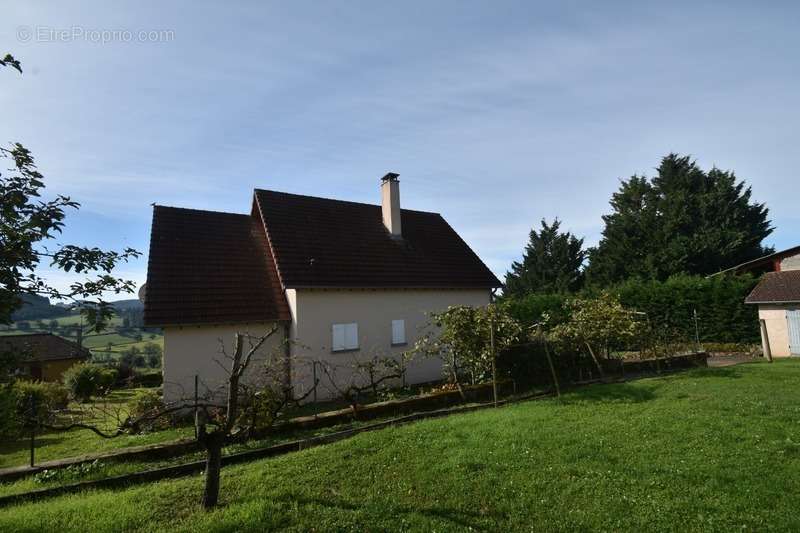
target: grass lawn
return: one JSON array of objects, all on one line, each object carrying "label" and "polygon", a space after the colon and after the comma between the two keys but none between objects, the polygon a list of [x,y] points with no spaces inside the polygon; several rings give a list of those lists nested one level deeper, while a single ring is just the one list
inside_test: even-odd
[{"label": "grass lawn", "polygon": [[563,400],[529,402],[359,435],[353,439],[273,459],[224,468],[220,509],[206,514],[197,505],[202,488],[201,476],[137,486],[122,490],[88,492],[0,510],[0,530],[21,531],[52,529],[63,531],[165,530],[258,531],[281,528],[298,531],[381,530],[459,531],[468,529],[499,530],[598,530],[663,531],[800,530],[800,392],[800,360],[692,371],[663,378],[586,388],[566,395]]},{"label": "grass lawn", "polygon": [[[35,456],[37,461],[45,461],[78,456],[127,447],[167,441],[194,436],[193,427],[178,427],[140,435],[128,435],[110,439],[103,438],[88,430],[72,430],[68,432],[49,432],[37,435]],[[29,464],[29,439],[24,437],[16,440],[0,442],[0,468]],[[103,409],[112,412],[116,416],[116,408],[125,409],[127,403],[140,389],[126,389],[112,392],[107,399],[97,400],[103,405]],[[116,419],[95,420],[99,427],[112,428],[116,426]],[[120,416],[124,417],[124,412],[120,410]]]}]

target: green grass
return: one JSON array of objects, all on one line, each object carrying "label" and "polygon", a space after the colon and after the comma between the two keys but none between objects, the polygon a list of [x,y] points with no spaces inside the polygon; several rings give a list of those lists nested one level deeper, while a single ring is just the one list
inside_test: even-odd
[{"label": "green grass", "polygon": [[0,510],[0,530],[111,531],[115,530],[258,531],[281,528],[295,531],[386,530],[460,531],[465,529],[502,530],[711,531],[800,529],[797,495],[800,491],[800,407],[798,400],[800,361],[794,360],[695,371],[658,379],[592,387],[568,394],[563,400],[530,402],[363,434],[349,440],[273,459],[223,469],[221,508],[206,514],[196,505],[202,489],[202,476],[143,485],[116,491],[88,492]]},{"label": "green grass", "polygon": [[[42,462],[57,459],[73,457],[134,446],[163,442],[193,436],[194,432],[192,427],[183,426],[139,435],[127,435],[110,439],[103,438],[89,430],[77,429],[66,432],[46,432],[36,436],[35,461]],[[141,389],[127,389],[112,392],[107,398],[97,401],[101,406],[106,419],[89,420],[108,430],[116,426],[117,412],[122,419],[126,413],[127,402]],[[0,442],[0,468],[23,465],[29,463],[29,439],[25,437],[17,439]],[[79,408],[78,404],[70,408]]]}]

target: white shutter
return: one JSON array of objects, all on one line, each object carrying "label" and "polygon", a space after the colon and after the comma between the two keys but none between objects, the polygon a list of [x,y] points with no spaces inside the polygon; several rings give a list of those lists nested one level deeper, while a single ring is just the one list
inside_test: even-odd
[{"label": "white shutter", "polygon": [[392,344],[397,345],[406,344],[405,329],[405,324],[404,320],[392,320]]},{"label": "white shutter", "polygon": [[358,348],[358,327],[356,323],[352,323],[348,324],[333,324],[332,329],[332,351],[354,350]]},{"label": "white shutter", "polygon": [[334,324],[332,328],[332,351],[338,351],[346,349],[345,346],[345,325],[341,324]]},{"label": "white shutter", "polygon": [[346,349],[351,350],[359,348],[358,337],[358,328],[357,323],[346,324],[346,341],[345,343]]}]

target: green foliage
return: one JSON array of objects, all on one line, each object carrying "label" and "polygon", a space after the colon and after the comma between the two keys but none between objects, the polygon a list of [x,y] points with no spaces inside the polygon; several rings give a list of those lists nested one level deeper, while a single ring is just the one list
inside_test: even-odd
[{"label": "green foliage", "polygon": [[44,416],[53,411],[63,409],[67,407],[69,400],[69,391],[62,385],[58,383],[37,381],[29,381],[19,380],[14,383],[13,387],[18,400],[18,406],[20,410],[29,410],[28,405],[32,396],[35,400],[37,417]]},{"label": "green foliage", "polygon": [[163,353],[162,349],[159,345],[155,343],[150,342],[144,345],[142,350],[145,356],[147,366],[151,368],[160,368],[162,364],[162,357]]},{"label": "green foliage", "polygon": [[0,440],[8,440],[17,435],[21,425],[21,421],[17,415],[17,400],[13,384],[10,383],[0,384]]},{"label": "green foliage", "polygon": [[120,363],[126,365],[130,367],[142,367],[146,366],[146,360],[141,351],[138,347],[134,346],[124,351],[120,357]]},{"label": "green foliage", "polygon": [[555,294],[529,294],[518,297],[504,298],[504,302],[507,306],[508,313],[526,329],[536,325],[542,325],[545,329],[564,322],[568,319],[568,312],[566,306],[568,295],[561,293]]},{"label": "green foliage", "polygon": [[567,305],[569,319],[553,328],[550,337],[558,345],[572,351],[583,351],[586,347],[594,355],[610,356],[613,350],[617,350],[628,346],[642,335],[642,324],[633,312],[625,308],[615,296],[607,292],[603,292],[596,298],[576,298],[568,300]]},{"label": "green foliage", "polygon": [[172,421],[168,415],[159,416],[154,415],[164,410],[164,403],[161,395],[158,391],[150,389],[151,390],[141,390],[137,392],[129,404],[129,414],[131,418],[136,419],[145,418],[151,416],[155,417],[143,425],[146,430],[154,430],[165,429],[172,426]]},{"label": "green foliage", "polygon": [[561,223],[557,218],[550,226],[543,218],[539,232],[532,228],[521,262],[512,263],[511,271],[506,274],[505,293],[510,296],[522,296],[532,293],[548,293],[571,292],[579,290],[583,284],[583,266],[587,255],[583,248],[583,239],[579,239],[569,232],[559,232]]},{"label": "green foliage", "polygon": [[491,377],[492,352],[490,342],[490,328],[494,329],[495,354],[498,354],[519,341],[523,333],[520,325],[509,313],[506,304],[493,304],[485,307],[451,306],[446,311],[431,314],[433,329],[420,337],[414,350],[428,356],[440,358],[444,363],[443,370],[446,378],[455,383],[461,383],[467,380],[473,383],[481,382]]},{"label": "green foliage", "polygon": [[632,279],[611,288],[625,307],[646,313],[650,322],[673,331],[687,339],[694,339],[696,331],[692,313],[697,310],[699,335],[701,342],[759,343],[760,338],[756,305],[744,305],[744,300],[758,280],[750,275],[738,276],[716,276],[709,278],[695,276],[677,275],[663,281]]},{"label": "green foliage", "polygon": [[89,401],[91,397],[101,392],[101,384],[106,380],[100,367],[89,363],[80,363],[73,366],[63,373],[63,377],[64,383],[73,398],[84,403]]},{"label": "green foliage", "polygon": [[663,158],[654,178],[635,176],[624,182],[611,199],[612,213],[603,217],[605,224],[602,238],[597,248],[590,251],[590,264],[586,273],[590,283],[605,286],[634,277],[663,280],[678,273],[704,275],[711,274],[745,261],[759,257],[772,250],[761,246],[762,241],[773,231],[765,205],[751,201],[751,190],[731,172],[713,168],[707,173],[688,157],[670,154]]},{"label": "green foliage", "polygon": [[119,378],[119,371],[115,368],[103,367],[99,367],[96,375],[97,387],[97,392],[101,394],[106,394],[112,390],[118,382]]},{"label": "green foliage", "polygon": [[29,426],[33,420],[40,424],[49,421],[55,411],[66,408],[68,403],[68,391],[61,384],[45,382],[17,380],[13,383],[0,385],[0,435],[7,438],[16,436],[23,427]]}]

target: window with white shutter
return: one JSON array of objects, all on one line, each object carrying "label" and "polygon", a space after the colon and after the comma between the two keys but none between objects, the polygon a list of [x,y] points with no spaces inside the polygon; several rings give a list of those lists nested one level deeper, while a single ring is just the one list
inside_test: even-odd
[{"label": "window with white shutter", "polygon": [[405,325],[405,320],[392,320],[392,345],[402,345],[406,344]]},{"label": "window with white shutter", "polygon": [[332,329],[332,351],[342,351],[358,349],[358,327],[357,323],[351,323],[347,324],[333,324]]}]

